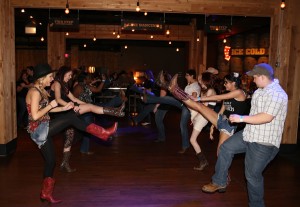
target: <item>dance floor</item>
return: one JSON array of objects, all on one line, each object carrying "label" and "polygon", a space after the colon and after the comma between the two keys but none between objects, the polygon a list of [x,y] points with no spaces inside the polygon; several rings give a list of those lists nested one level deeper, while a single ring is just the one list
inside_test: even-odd
[{"label": "dance floor", "polygon": [[[165,119],[167,137],[166,142],[160,143],[153,142],[157,137],[157,132],[154,122],[148,126],[131,126],[129,119],[126,117],[119,120],[119,127],[114,140],[110,143],[105,143],[92,139],[90,149],[96,153],[89,156],[80,154],[80,140],[73,144],[70,166],[78,169],[73,173],[65,173],[60,171],[59,166],[62,156],[63,135],[58,135],[54,138],[56,147],[57,165],[55,172],[55,177],[57,181],[54,191],[55,198],[63,199],[62,203],[54,205],[65,207],[172,207],[247,207],[247,192],[244,174],[244,155],[239,155],[235,157],[230,169],[231,181],[225,193],[206,194],[201,191],[201,187],[209,182],[214,171],[214,165],[216,161],[216,150],[217,140],[213,141],[209,140],[207,131],[203,131],[198,139],[210,165],[202,172],[193,170],[193,166],[197,163],[196,156],[191,146],[185,154],[177,154],[181,147],[181,139],[179,125],[180,112],[169,112]],[[0,157],[0,207],[26,207],[49,206],[49,203],[42,203],[39,198],[39,193],[41,188],[43,165],[42,157],[34,143],[30,140],[26,131],[22,129],[18,131],[18,140],[17,149],[10,157]],[[300,160],[299,147],[295,147],[290,151],[281,151],[264,173],[265,181],[265,201],[267,207],[298,207],[300,203]],[[219,133],[215,133],[216,138]]]}]

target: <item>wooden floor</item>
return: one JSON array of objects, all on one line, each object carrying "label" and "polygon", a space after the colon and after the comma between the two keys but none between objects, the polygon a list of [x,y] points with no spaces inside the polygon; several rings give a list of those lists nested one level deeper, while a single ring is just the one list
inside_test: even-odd
[{"label": "wooden floor", "polygon": [[[119,127],[115,140],[110,144],[104,144],[99,142],[91,141],[91,149],[96,153],[91,156],[82,156],[79,151],[80,142],[75,143],[72,151],[71,166],[77,168],[77,172],[67,174],[62,172],[56,167],[55,176],[57,182],[54,192],[55,197],[63,199],[63,203],[55,205],[65,207],[93,207],[97,206],[114,207],[220,207],[242,207],[247,206],[247,195],[244,174],[243,155],[236,156],[230,170],[232,180],[225,193],[206,194],[201,191],[201,187],[209,182],[214,170],[214,165],[216,161],[216,142],[209,141],[207,131],[200,133],[199,140],[210,164],[203,172],[194,171],[193,167],[196,163],[195,155],[191,147],[185,155],[177,154],[181,142],[179,126],[179,114],[173,112],[166,115],[167,141],[164,143],[155,143],[154,139],[158,136],[154,124],[148,127],[132,127],[127,117],[119,122]],[[13,155],[5,158],[0,158],[0,207],[27,207],[50,206],[46,203],[42,203],[39,199],[42,178],[43,160],[37,148],[29,138],[25,130],[19,130],[17,150]],[[300,156],[299,149],[288,153],[281,152],[270,165],[265,172],[265,196],[266,206],[281,206],[295,207],[300,205]],[[57,163],[61,162],[62,152],[62,136],[55,137]]]}]

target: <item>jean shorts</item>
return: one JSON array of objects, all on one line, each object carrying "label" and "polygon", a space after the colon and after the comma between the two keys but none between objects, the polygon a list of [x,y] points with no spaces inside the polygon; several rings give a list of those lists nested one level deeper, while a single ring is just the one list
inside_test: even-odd
[{"label": "jean shorts", "polygon": [[222,114],[218,114],[217,129],[222,132],[230,136],[233,135],[237,127],[236,125],[231,125],[226,116]]}]

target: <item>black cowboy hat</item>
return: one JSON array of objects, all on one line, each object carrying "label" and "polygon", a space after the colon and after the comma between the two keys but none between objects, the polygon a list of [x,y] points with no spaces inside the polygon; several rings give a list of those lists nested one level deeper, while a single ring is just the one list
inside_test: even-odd
[{"label": "black cowboy hat", "polygon": [[39,64],[34,67],[33,72],[33,80],[35,81],[40,78],[46,76],[48,74],[53,72],[51,67],[50,65],[46,63],[47,64]]}]

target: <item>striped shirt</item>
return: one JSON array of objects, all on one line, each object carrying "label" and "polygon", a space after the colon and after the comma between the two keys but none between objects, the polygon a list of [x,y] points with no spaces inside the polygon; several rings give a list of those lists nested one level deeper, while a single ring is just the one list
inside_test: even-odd
[{"label": "striped shirt", "polygon": [[250,115],[255,115],[259,113],[264,113],[272,115],[274,117],[272,121],[268,123],[260,124],[246,124],[243,134],[244,141],[251,142],[255,142],[264,144],[269,145],[273,145],[279,148],[281,142],[285,119],[286,118],[288,102],[288,97],[286,93],[279,84],[278,80],[273,80],[275,81],[264,88],[260,88],[256,90],[252,97]]}]

